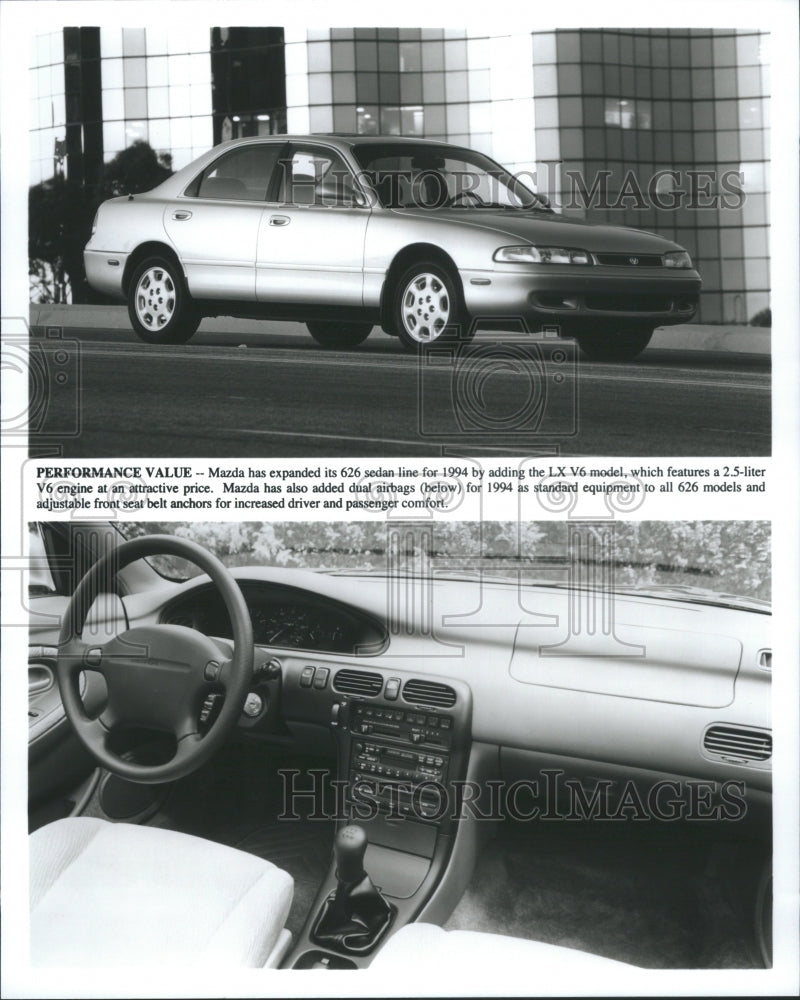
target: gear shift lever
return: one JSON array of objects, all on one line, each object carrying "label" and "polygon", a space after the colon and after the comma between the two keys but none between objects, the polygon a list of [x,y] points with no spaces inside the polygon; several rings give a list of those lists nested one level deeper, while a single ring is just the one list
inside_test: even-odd
[{"label": "gear shift lever", "polygon": [[364,829],[354,823],[341,829],[336,836],[334,844],[334,854],[337,878],[340,885],[361,881],[365,877],[364,858],[368,844],[368,840]]},{"label": "gear shift lever", "polygon": [[364,954],[371,950],[390,925],[395,909],[386,901],[365,871],[364,858],[368,844],[367,836],[362,827],[352,824],[339,830],[334,843],[337,887],[325,900],[312,930],[312,938],[318,943],[347,952]]}]

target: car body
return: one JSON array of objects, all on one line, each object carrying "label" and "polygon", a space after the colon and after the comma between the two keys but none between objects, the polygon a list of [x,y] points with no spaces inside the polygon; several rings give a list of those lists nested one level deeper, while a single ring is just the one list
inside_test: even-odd
[{"label": "car body", "polygon": [[[334,826],[357,820],[369,834],[371,876],[394,898],[397,925],[415,920],[494,930],[516,923],[515,932],[647,967],[768,964],[771,805],[770,614],[766,603],[692,588],[620,588],[613,595],[612,627],[576,629],[576,617],[609,607],[610,595],[585,586],[428,573],[335,573],[252,565],[232,569],[252,621],[253,667],[230,748],[170,785],[170,799],[111,785],[104,775],[90,807],[117,811],[116,818],[183,829],[259,852],[264,844],[291,857],[291,843],[313,844],[324,862],[297,915],[295,942],[283,965],[301,969],[337,952],[315,945],[312,927],[316,910],[336,882],[326,858]],[[35,828],[48,821],[64,798],[80,813],[90,798],[65,791],[84,780],[91,766],[82,758],[56,686],[59,626],[67,613],[69,585],[62,594],[40,592],[31,603],[29,736],[31,824]],[[157,629],[210,637],[223,648],[236,638],[223,598],[206,575],[169,580],[141,557],[119,571],[117,594],[94,613],[93,629],[107,637],[123,629]],[[43,566],[57,567],[53,552],[71,553],[66,561],[120,548],[117,529],[88,522],[46,526]],[[282,813],[263,835],[261,807],[282,781],[314,806],[310,818],[284,797]],[[474,885],[483,870],[492,904],[482,918]],[[504,881],[508,916],[500,921],[490,893]],[[663,934],[685,935],[686,913],[693,905],[691,934],[671,951]],[[342,969],[367,966],[374,955],[342,956]],[[156,660],[149,660],[155,702],[162,679]],[[325,804],[320,774],[340,791]],[[251,811],[258,811],[255,837],[244,836]],[[88,667],[83,698],[96,699]],[[506,829],[514,846],[497,858]],[[599,896],[603,918],[592,916]]]},{"label": "car body", "polygon": [[131,322],[141,338],[154,343],[186,341],[205,315],[230,315],[303,321],[323,347],[348,347],[362,342],[376,323],[412,350],[427,349],[445,339],[469,339],[481,324],[517,330],[555,326],[564,336],[575,336],[590,357],[627,359],[643,349],[656,326],[687,322],[696,312],[701,281],[683,247],[651,233],[563,217],[492,159],[462,147],[411,138],[319,135],[239,139],[218,145],[147,193],[111,199],[100,206],[84,256],[88,281],[99,293],[128,301]]}]

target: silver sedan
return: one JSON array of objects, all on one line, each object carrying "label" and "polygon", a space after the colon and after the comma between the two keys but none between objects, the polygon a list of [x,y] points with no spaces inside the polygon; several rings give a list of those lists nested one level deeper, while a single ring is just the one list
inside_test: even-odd
[{"label": "silver sedan", "polygon": [[586,355],[599,360],[627,360],[644,350],[655,327],[689,321],[696,310],[701,282],[685,249],[655,234],[559,216],[519,178],[479,152],[434,141],[391,137],[283,136],[234,140],[214,148],[149,192],[110,199],[99,208],[84,255],[88,281],[98,292],[127,301],[132,328],[147,343],[183,343],[193,335],[203,317],[224,315],[302,321],[323,348],[351,348],[363,342],[376,324],[414,352],[448,341],[468,341],[481,325],[531,330],[554,326],[562,336],[575,337]]}]

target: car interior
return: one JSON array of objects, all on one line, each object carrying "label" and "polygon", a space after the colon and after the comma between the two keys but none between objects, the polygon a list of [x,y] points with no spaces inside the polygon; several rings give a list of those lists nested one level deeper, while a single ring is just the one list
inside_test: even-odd
[{"label": "car interior", "polygon": [[[40,966],[214,963],[241,967],[332,970],[381,969],[388,977],[407,968],[484,968],[518,960],[554,977],[579,970],[765,968],[771,961],[771,732],[769,718],[769,608],[723,596],[618,592],[612,631],[564,630],[570,606],[591,610],[592,591],[462,577],[317,572],[268,566],[227,566],[207,547],[174,533],[124,538],[114,525],[86,521],[32,525],[28,681],[31,962]],[[158,557],[192,561],[200,573],[181,579],[164,575]]]}]

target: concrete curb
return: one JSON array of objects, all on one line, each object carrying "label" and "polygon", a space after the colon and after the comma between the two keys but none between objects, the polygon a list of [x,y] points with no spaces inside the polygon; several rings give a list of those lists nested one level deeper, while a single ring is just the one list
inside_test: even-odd
[{"label": "concrete curb", "polygon": [[[738,325],[717,325],[685,324],[657,329],[649,347],[661,349],[718,351],[725,353],[742,353],[771,356],[771,329]],[[30,309],[30,326],[37,332],[42,332],[48,327],[129,330],[130,326],[126,306],[68,305],[32,305]],[[256,333],[264,321],[247,320],[225,317],[205,319],[199,330],[210,333]]]}]

